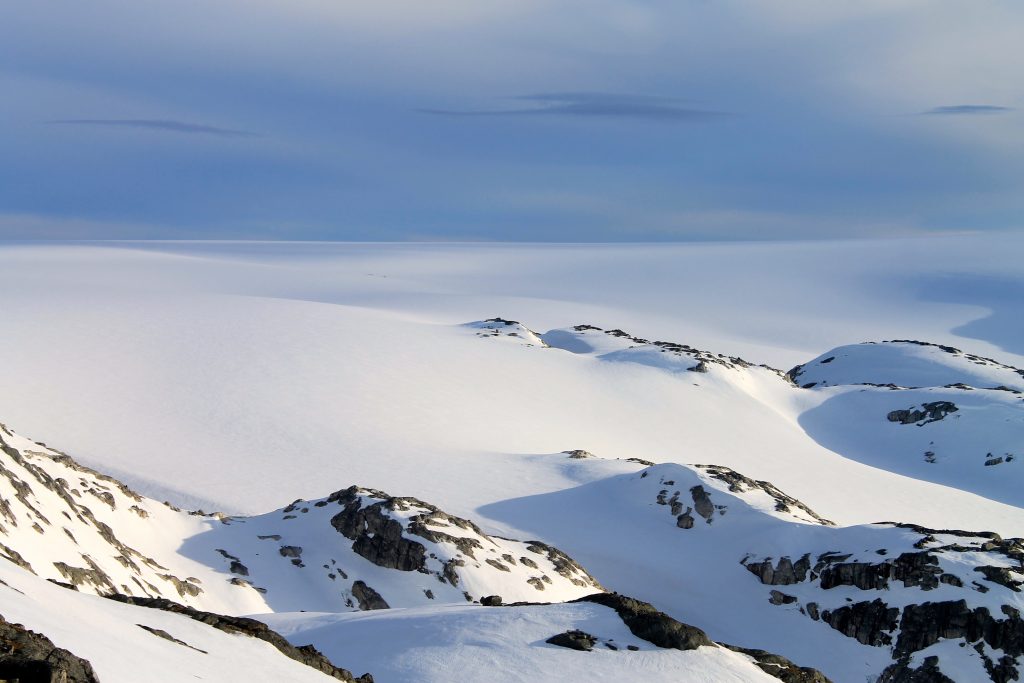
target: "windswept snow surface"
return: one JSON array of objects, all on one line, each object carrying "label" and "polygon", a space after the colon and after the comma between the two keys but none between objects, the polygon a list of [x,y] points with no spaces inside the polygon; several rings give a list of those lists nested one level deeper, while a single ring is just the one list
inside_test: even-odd
[{"label": "windswept snow surface", "polygon": [[[503,683],[580,681],[694,683],[778,682],[755,666],[747,656],[716,647],[704,647],[691,651],[664,650],[632,635],[611,608],[585,603],[493,608],[470,607],[424,608],[343,614],[283,614],[259,615],[273,628],[294,641],[311,642],[330,657],[349,662],[357,669],[370,671],[382,682],[414,681],[442,683],[455,680]],[[600,638],[592,652],[574,651],[548,644],[547,638],[577,628]]]}]

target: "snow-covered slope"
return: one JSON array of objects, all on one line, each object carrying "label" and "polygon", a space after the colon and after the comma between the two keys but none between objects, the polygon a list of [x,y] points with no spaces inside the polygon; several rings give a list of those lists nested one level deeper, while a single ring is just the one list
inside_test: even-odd
[{"label": "snow-covered slope", "polygon": [[187,513],[140,496],[116,480],[77,465],[70,457],[28,440],[0,425],[0,556],[39,576],[70,583],[87,592],[168,598],[209,610],[233,614],[276,611],[369,609],[470,601],[496,595],[507,601],[563,601],[604,589],[580,566],[556,548],[534,541],[523,542],[486,535],[477,525],[413,498],[394,498],[382,492],[351,487],[317,500],[298,502],[255,518]]},{"label": "snow-covered slope", "polygon": [[800,424],[812,438],[831,450],[869,465],[970,492],[1019,507],[1024,506],[1024,472],[1020,460],[1024,450],[1024,370],[948,347],[918,342],[883,342],[840,347],[790,371],[793,381],[825,399],[799,416]]},{"label": "snow-covered slope", "polygon": [[[459,670],[466,680],[483,680],[485,670],[500,667],[490,680],[521,680],[528,672],[537,680],[563,680],[568,670],[593,680],[614,680],[628,672],[653,680],[768,680],[785,668],[800,682],[826,679],[767,653],[720,647],[694,628],[627,598],[605,595],[599,583],[568,555],[540,541],[523,542],[487,535],[474,523],[448,514],[425,502],[352,486],[319,500],[297,501],[277,511],[249,518],[183,512],[140,496],[116,480],[78,465],[69,457],[1,427],[0,504],[6,526],[0,528],[0,591],[5,592],[0,616],[44,633],[53,643],[88,661],[104,681],[186,680],[195,677],[223,680],[317,680],[321,675],[310,669],[289,673],[296,666],[267,644],[241,637],[230,643],[210,625],[236,633],[240,622],[166,602],[164,595],[201,607],[273,613],[262,618],[284,629],[295,644],[311,642],[380,670],[380,681],[447,680]],[[756,499],[769,515],[819,521],[811,510],[766,484],[711,468],[712,472]],[[370,622],[345,620],[342,612],[384,610],[397,616]],[[582,660],[569,651],[582,647],[619,655]],[[510,602],[528,606],[465,611],[466,601],[494,605]],[[177,568],[191,562],[196,576],[176,578],[162,562]],[[574,450],[563,457],[600,467],[591,454]],[[96,630],[117,641],[130,654],[120,658]],[[159,670],[177,656],[183,660],[169,678]],[[571,645],[537,642],[541,635],[569,640]],[[104,505],[102,522],[91,510],[94,500]],[[709,514],[695,494],[696,515]],[[6,673],[7,654],[0,652],[0,673]],[[597,603],[548,605],[582,599]],[[146,548],[147,556],[121,538]],[[437,654],[454,648],[459,656]]]},{"label": "snow-covered slope", "polygon": [[[803,664],[818,668],[837,681],[873,680],[901,659],[943,639],[973,644],[985,633],[1014,634],[983,639],[984,655],[997,660],[1004,652],[1021,666],[1024,625],[1016,611],[1024,607],[1022,593],[1024,547],[1019,539],[1002,540],[991,534],[934,531],[883,524],[837,528],[767,484],[756,482],[724,468],[662,464],[555,493],[501,502],[483,509],[486,515],[522,526],[536,525],[535,532],[567,549],[609,587],[652,601],[680,620],[700,625],[714,639],[777,652]],[[965,680],[987,680],[982,656],[972,648],[946,648],[940,658],[939,669],[972,672]],[[927,612],[926,603],[939,604],[949,611],[940,615]],[[934,628],[930,631],[915,620],[927,617]],[[584,525],[594,533],[580,533]]]},{"label": "snow-covered slope", "polygon": [[[529,681],[552,683],[570,680],[618,682],[624,681],[681,682],[774,682],[778,680],[757,667],[752,657],[720,647],[706,647],[685,651],[661,648],[633,634],[611,608],[590,603],[577,603],[493,608],[453,607],[441,610],[425,608],[367,613],[310,615],[304,614],[261,615],[271,626],[294,640],[311,642],[335,659],[345,654],[355,667],[373,671],[376,680],[439,683],[455,680],[506,683]],[[577,651],[547,643],[548,638],[575,629],[595,637],[592,651]]]},{"label": "snow-covered slope", "polygon": [[789,374],[794,382],[804,387],[857,384],[895,385],[901,387],[938,387],[954,385],[965,385],[976,388],[1001,388],[1024,392],[1024,370],[948,346],[914,340],[898,340],[875,343],[871,342],[835,348],[807,363],[793,368]]},{"label": "snow-covered slope", "polygon": [[[95,673],[95,679],[70,679],[77,683],[178,683],[193,683],[198,680],[232,683],[250,683],[254,681],[286,681],[298,683],[326,683],[333,680],[354,680],[344,671],[325,672],[326,666],[315,667],[292,659],[266,640],[244,634],[240,629],[229,626],[218,628],[189,617],[161,610],[129,605],[63,588],[43,580],[7,562],[0,561],[0,617],[43,635],[55,645],[88,662]],[[6,641],[0,650],[0,675],[13,674],[25,681],[52,680],[39,669],[18,671],[13,665],[20,653]],[[316,661],[309,651],[297,654],[306,659]],[[68,680],[57,675],[53,680]]]}]

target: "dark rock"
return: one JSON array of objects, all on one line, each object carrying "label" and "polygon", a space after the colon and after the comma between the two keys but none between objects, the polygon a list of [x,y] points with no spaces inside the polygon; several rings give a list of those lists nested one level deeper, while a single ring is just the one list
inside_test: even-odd
[{"label": "dark rock", "polygon": [[567,455],[571,459],[584,459],[596,457],[588,451],[580,449],[570,450],[561,452]]},{"label": "dark rock", "polygon": [[711,501],[710,495],[705,490],[703,486],[697,485],[690,489],[691,496],[693,500],[695,511],[710,524],[712,520],[714,512],[714,506]]},{"label": "dark rock", "polygon": [[919,423],[926,424],[944,419],[949,414],[958,411],[958,407],[953,403],[948,401],[937,401],[921,404],[922,410],[913,409],[890,411],[887,416],[888,421],[907,425]]},{"label": "dark rock", "polygon": [[480,598],[480,604],[484,606],[502,606],[502,600],[501,596],[497,595],[492,595],[490,596],[485,596]]},{"label": "dark rock", "polygon": [[12,624],[0,617],[0,680],[27,683],[98,683],[98,679],[89,662],[64,649],[56,647],[46,636],[32,631],[19,624]]},{"label": "dark rock", "polygon": [[785,594],[777,590],[771,590],[770,595],[769,602],[774,605],[790,604],[796,602],[797,597]]},{"label": "dark rock", "polygon": [[591,651],[596,643],[598,638],[580,630],[570,630],[563,633],[548,638],[545,642],[562,647],[582,651]]},{"label": "dark rock", "polygon": [[860,602],[833,610],[821,611],[821,619],[833,628],[865,645],[877,646],[888,645],[892,642],[891,633],[896,629],[899,612],[899,608],[891,608],[880,599],[869,602]]},{"label": "dark rock", "polygon": [[163,639],[188,648],[203,654],[209,654],[207,651],[194,647],[185,642],[174,637],[164,630],[140,624],[136,624],[142,629],[154,635]]},{"label": "dark rock", "polygon": [[904,610],[900,626],[901,632],[895,648],[895,653],[909,655],[933,644],[940,639],[962,639],[972,643],[982,638],[991,648],[1000,650],[1012,657],[1018,657],[1024,654],[1024,621],[1012,611],[1004,611],[1008,618],[1001,620],[994,619],[985,607],[970,609],[964,600],[909,605]]},{"label": "dark rock", "polygon": [[286,545],[279,548],[279,553],[282,557],[293,558],[300,558],[303,551],[302,547],[296,546],[290,546]]},{"label": "dark rock", "polygon": [[380,594],[360,580],[356,580],[352,587],[352,594],[356,599],[361,610],[370,610],[389,609],[388,603],[384,600]]},{"label": "dark rock", "polygon": [[420,543],[404,538],[402,524],[384,514],[384,501],[364,507],[355,486],[333,495],[329,498],[344,504],[346,508],[331,519],[331,523],[341,534],[354,541],[353,550],[361,556],[379,566],[406,571],[420,570],[425,567],[426,548]]},{"label": "dark rock", "polygon": [[692,650],[702,646],[708,646],[713,643],[702,630],[678,621],[659,611],[648,603],[614,593],[597,593],[574,600],[571,602],[591,602],[614,609],[627,627],[636,637],[646,640],[659,647],[682,650]]},{"label": "dark rock", "polygon": [[687,512],[682,514],[677,517],[677,521],[676,523],[677,527],[684,529],[691,529],[694,525],[694,518],[690,513],[690,509],[688,509]]},{"label": "dark rock", "polygon": [[197,610],[163,598],[148,598],[113,594],[104,597],[123,603],[166,611],[182,615],[228,633],[235,633],[259,639],[267,642],[289,658],[311,667],[333,678],[351,683],[373,683],[373,677],[369,674],[356,678],[347,670],[335,666],[311,644],[297,647],[290,644],[286,639],[263,623],[251,618],[226,616]]},{"label": "dark rock", "polygon": [[886,668],[877,683],[957,683],[940,672],[938,665],[939,661],[938,656],[930,656],[925,658],[921,666],[916,668],[911,668],[909,656],[902,658],[896,663]]},{"label": "dark rock", "polygon": [[744,648],[722,643],[723,647],[752,657],[759,668],[766,673],[786,683],[830,683],[829,679],[818,670],[808,667],[800,667],[787,658],[761,650]]},{"label": "dark rock", "polygon": [[986,580],[999,584],[1015,592],[1021,592],[1021,587],[1024,582],[1013,578],[1013,571],[1006,567],[984,566],[980,567],[975,567],[974,571],[982,573]]},{"label": "dark rock", "polygon": [[759,578],[762,584],[771,585],[791,585],[806,580],[807,574],[810,569],[810,563],[809,554],[805,554],[794,564],[789,557],[782,557],[776,566],[772,565],[770,558],[758,563],[746,563],[745,567]]}]

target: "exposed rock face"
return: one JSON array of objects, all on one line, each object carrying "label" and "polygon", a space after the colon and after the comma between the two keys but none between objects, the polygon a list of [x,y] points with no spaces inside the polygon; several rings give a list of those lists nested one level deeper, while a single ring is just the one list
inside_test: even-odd
[{"label": "exposed rock face", "polygon": [[234,617],[205,612],[161,598],[143,598],[118,594],[104,596],[122,603],[161,610],[185,616],[228,633],[237,633],[265,641],[289,658],[313,668],[333,678],[350,683],[373,683],[373,678],[369,673],[356,678],[349,671],[335,666],[321,653],[311,645],[295,647],[279,634],[260,621],[243,617]]},{"label": "exposed rock face", "polygon": [[563,633],[548,638],[545,642],[562,647],[582,651],[591,651],[598,640],[595,636],[580,630],[570,630]]},{"label": "exposed rock face", "polygon": [[804,581],[810,568],[809,554],[805,554],[795,563],[788,557],[781,557],[774,567],[770,557],[758,563],[745,563],[746,568],[757,576],[764,585],[789,585]]},{"label": "exposed rock face", "polygon": [[697,628],[680,622],[659,611],[648,603],[614,593],[598,593],[575,600],[574,602],[592,602],[614,609],[627,627],[635,636],[648,641],[659,647],[682,650],[692,650],[702,646],[708,646],[713,644],[704,632]]},{"label": "exposed rock face", "polygon": [[950,401],[937,401],[921,404],[921,409],[894,410],[887,414],[888,421],[903,424],[916,424],[920,422],[919,426],[944,419],[947,415],[958,411],[958,407]]},{"label": "exposed rock face", "polygon": [[698,485],[691,488],[690,491],[696,512],[705,519],[707,523],[711,523],[715,511],[715,507],[712,503],[710,497],[703,487]]},{"label": "exposed rock face", "polygon": [[904,587],[920,587],[926,591],[939,586],[942,572],[935,555],[923,551],[914,553],[904,553],[891,560],[875,564],[856,562],[830,564],[825,560],[826,566],[814,568],[820,573],[820,584],[823,589],[829,589],[837,586],[852,585],[862,590],[883,589],[888,588],[890,580],[902,581]]},{"label": "exposed rock face", "polygon": [[362,580],[358,580],[353,583],[351,591],[353,595],[356,599],[361,610],[371,610],[388,609],[390,608],[388,604],[377,591],[366,585]]},{"label": "exposed rock face", "polygon": [[[911,656],[942,640],[962,641],[963,646],[971,645],[977,652],[990,679],[997,683],[1018,679],[1020,657],[1024,655],[1024,624],[1014,596],[1024,585],[1024,543],[1019,539],[1003,539],[994,533],[928,529],[912,525],[894,525],[920,535],[913,545],[921,550],[906,552],[874,562],[853,553],[829,552],[821,554],[811,567],[807,554],[795,563],[785,556],[776,563],[770,557],[756,562],[747,557],[742,562],[764,585],[810,584],[812,590],[820,590],[820,602],[836,604],[829,592],[840,587],[873,592],[907,590],[927,592],[943,587],[960,588],[965,599],[928,602],[900,601],[897,606],[888,605],[884,597],[830,607],[809,600],[800,607],[805,614],[868,646],[892,646],[894,664],[887,668],[880,680],[904,683],[948,681],[938,659],[913,667]],[[994,616],[988,607],[970,604],[972,596],[990,593],[998,590],[1010,604],[1001,605],[1001,615]],[[790,604],[789,596],[773,589],[768,598],[774,604]],[[973,582],[964,574],[972,570],[980,576]],[[882,547],[871,555],[887,555]],[[807,588],[798,593],[807,599]]]},{"label": "exposed rock face", "polygon": [[939,659],[936,655],[925,658],[921,666],[916,668],[911,667],[909,657],[902,659],[898,662],[886,668],[877,683],[957,683],[940,672]]},{"label": "exposed rock face", "polygon": [[89,662],[64,649],[56,647],[46,636],[26,629],[22,625],[9,623],[0,616],[0,681],[21,681],[25,683],[98,683],[98,679]]},{"label": "exposed rock face", "polygon": [[878,646],[891,644],[892,640],[891,633],[896,629],[899,612],[899,608],[891,608],[879,598],[869,602],[862,602],[842,607],[832,611],[825,610],[821,614],[821,619],[837,630],[865,645]]},{"label": "exposed rock face", "polygon": [[995,619],[984,606],[970,609],[964,600],[909,605],[903,611],[900,634],[895,650],[899,654],[911,654],[927,647],[942,639],[963,639],[970,643],[982,640],[992,648],[1012,657],[1017,657],[1024,654],[1024,624],[1018,612],[1007,610],[1007,619]]},{"label": "exposed rock face", "polygon": [[356,487],[334,494],[329,498],[345,505],[345,509],[331,519],[331,524],[346,537],[354,541],[353,551],[379,566],[406,571],[423,570],[426,553],[425,547],[420,543],[404,538],[402,524],[386,515],[383,510],[390,501],[386,500],[364,507]]},{"label": "exposed rock face", "polygon": [[324,501],[342,506],[342,511],[331,517],[330,524],[343,535],[353,541],[352,550],[380,567],[431,574],[440,581],[454,587],[461,585],[460,572],[480,570],[487,567],[507,575],[518,575],[532,590],[543,591],[561,579],[573,585],[576,596],[578,589],[604,590],[578,563],[558,549],[538,541],[517,541],[488,536],[473,522],[447,513],[428,503],[412,497],[392,497],[383,492],[352,486],[313,504],[318,507]]}]

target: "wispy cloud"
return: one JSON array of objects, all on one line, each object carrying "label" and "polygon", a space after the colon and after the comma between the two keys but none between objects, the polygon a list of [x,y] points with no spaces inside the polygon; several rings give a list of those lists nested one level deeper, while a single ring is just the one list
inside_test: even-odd
[{"label": "wispy cloud", "polygon": [[424,113],[451,116],[475,117],[482,116],[550,116],[628,118],[667,121],[702,121],[729,116],[726,112],[699,109],[681,106],[677,100],[665,97],[584,92],[565,92],[561,93],[543,93],[517,96],[511,99],[533,103],[531,107],[504,109],[478,110],[419,109]]},{"label": "wispy cloud", "polygon": [[1015,110],[1009,107],[992,105],[964,104],[959,105],[941,106],[920,113],[924,115],[950,115],[954,116],[973,115],[986,115],[1006,113]]},{"label": "wispy cloud", "polygon": [[187,134],[209,135],[221,137],[260,137],[257,133],[247,131],[172,120],[156,119],[62,119],[49,121],[45,123],[58,125],[102,126],[102,127],[142,129]]}]

